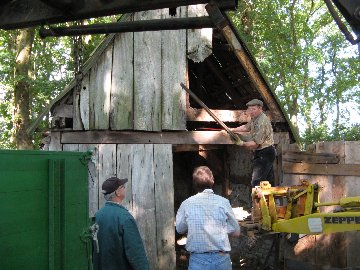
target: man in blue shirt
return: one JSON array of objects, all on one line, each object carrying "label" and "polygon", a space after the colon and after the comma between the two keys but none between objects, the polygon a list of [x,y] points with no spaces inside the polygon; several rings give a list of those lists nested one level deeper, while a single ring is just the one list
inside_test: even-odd
[{"label": "man in blue shirt", "polygon": [[148,263],[142,240],[136,223],[132,215],[120,204],[125,197],[125,184],[128,179],[120,179],[116,177],[111,177],[104,182],[102,186],[103,191],[106,201],[105,206],[96,213],[95,221],[99,228],[97,234],[98,242],[98,246],[94,247],[94,270],[149,270]]},{"label": "man in blue shirt", "polygon": [[228,270],[232,269],[231,261],[229,253],[231,249],[228,235],[238,237],[240,234],[240,228],[228,200],[218,195],[214,194],[212,188],[214,184],[214,178],[210,169],[205,166],[196,167],[193,173],[193,183],[198,192],[197,194],[185,200],[181,205],[176,216],[176,229],[178,233],[182,234],[187,232],[187,238],[186,249],[190,253],[189,266],[188,270]]}]

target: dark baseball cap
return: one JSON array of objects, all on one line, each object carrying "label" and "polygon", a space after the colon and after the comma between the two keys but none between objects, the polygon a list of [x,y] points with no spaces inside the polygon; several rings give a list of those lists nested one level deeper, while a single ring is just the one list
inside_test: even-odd
[{"label": "dark baseball cap", "polygon": [[123,178],[125,179],[120,179],[116,177],[111,177],[109,178],[103,182],[102,186],[103,194],[109,194],[113,192],[121,186],[125,184],[128,180],[129,179]]}]

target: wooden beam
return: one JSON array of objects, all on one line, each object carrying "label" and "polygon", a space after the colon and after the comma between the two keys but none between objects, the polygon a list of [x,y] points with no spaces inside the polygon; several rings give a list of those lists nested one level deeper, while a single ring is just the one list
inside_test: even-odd
[{"label": "wooden beam", "polygon": [[[251,121],[250,120],[250,116],[246,115],[246,110],[211,110],[218,118],[224,122],[238,122],[242,123]],[[186,112],[187,121],[193,121],[195,122],[200,121],[211,122],[215,122],[215,121],[204,109],[188,108]],[[265,114],[267,114],[272,122],[284,122],[285,120],[281,117],[279,118],[274,115],[269,111],[265,111]]]},{"label": "wooden beam", "polygon": [[195,152],[208,151],[215,150],[224,149],[224,146],[222,145],[186,145],[180,144],[182,145],[173,145],[173,152]]},{"label": "wooden beam", "polygon": [[[109,131],[62,131],[61,142],[63,144],[75,143],[82,144],[190,144],[188,145],[212,144],[229,145],[233,144],[228,134],[223,131],[191,131],[153,132]],[[276,144],[282,141],[284,136],[287,137],[289,136],[287,132],[274,133],[274,140]]]},{"label": "wooden beam", "polygon": [[283,160],[289,162],[300,162],[321,164],[335,164],[339,163],[339,159],[337,155],[332,153],[314,153],[298,151],[284,151],[282,155]]},{"label": "wooden beam", "polygon": [[53,111],[52,114],[53,117],[60,117],[73,118],[73,105],[65,104],[61,104],[57,106],[55,106]]},{"label": "wooden beam", "polygon": [[138,32],[152,31],[169,30],[191,29],[212,28],[213,24],[209,17],[205,16],[203,17],[185,18],[163,19],[157,19],[151,20],[126,22],[122,22],[95,24],[91,24],[83,26],[54,27],[48,28],[42,28],[38,31],[41,38],[51,37],[71,36],[115,33]]},{"label": "wooden beam", "polygon": [[[140,1],[136,0],[119,0],[115,1],[93,0],[79,1],[73,0],[60,3],[58,1],[18,0],[14,0],[8,3],[0,2],[0,28],[7,29],[22,28],[45,24],[56,23],[117,14],[122,14],[146,10],[152,10],[166,8],[174,8],[179,6],[183,6],[195,4],[204,4],[209,2],[209,0],[144,0]],[[223,10],[236,9],[237,0],[222,0],[215,3]],[[65,8],[67,13],[62,13]],[[43,2],[51,2],[51,5]]]},{"label": "wooden beam", "polygon": [[360,168],[359,164],[319,164],[301,163],[283,162],[283,170],[284,174],[288,174],[321,175],[326,175],[347,176],[360,176]]}]

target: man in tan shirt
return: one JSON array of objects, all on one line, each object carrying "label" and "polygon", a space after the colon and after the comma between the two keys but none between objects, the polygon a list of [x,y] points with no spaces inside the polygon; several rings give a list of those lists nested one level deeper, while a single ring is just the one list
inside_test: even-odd
[{"label": "man in tan shirt", "polygon": [[251,118],[251,121],[246,124],[240,126],[232,129],[231,130],[239,134],[240,138],[244,141],[240,145],[250,149],[254,150],[253,169],[251,185],[254,187],[259,185],[261,181],[269,181],[273,187],[274,183],[274,178],[273,163],[276,156],[276,152],[274,147],[273,130],[269,119],[263,111],[263,102],[257,99],[253,99],[246,104],[248,108],[247,111]]}]

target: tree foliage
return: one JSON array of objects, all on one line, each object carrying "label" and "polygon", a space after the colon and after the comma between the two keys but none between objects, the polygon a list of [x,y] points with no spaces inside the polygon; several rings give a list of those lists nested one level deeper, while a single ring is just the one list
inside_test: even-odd
[{"label": "tree foliage", "polygon": [[[16,127],[16,123],[15,113],[20,101],[15,99],[15,86],[25,77],[15,72],[17,52],[16,51],[18,43],[16,38],[22,30],[14,30],[8,31],[0,30],[0,148],[9,148],[15,149],[19,146],[15,138],[20,135],[24,135],[26,128],[37,118],[39,114],[54,97],[56,97],[59,93],[74,76],[74,54],[73,37],[51,38],[42,39],[36,33],[32,43],[32,48],[29,63],[29,67],[26,81],[29,92],[29,114],[30,122],[26,124],[20,132]],[[82,36],[83,45],[83,49],[81,53],[85,62],[93,50],[103,38],[103,35]],[[32,136],[32,142],[35,149],[39,147],[43,132],[48,129],[49,119],[45,119],[40,125],[37,131]],[[96,23],[113,21],[115,17],[105,17],[96,19],[86,20],[85,23]],[[37,33],[38,29],[34,31]]]},{"label": "tree foliage", "polygon": [[353,132],[359,128],[359,119],[351,119],[352,115],[359,115],[359,93],[360,59],[357,55],[357,47],[348,43],[340,32],[322,0],[305,1],[299,0],[268,0],[264,1],[256,0],[240,0],[238,11],[232,14],[232,18],[250,50],[254,56],[280,100],[292,123],[300,132],[304,143],[312,143],[317,141],[346,139],[359,140],[360,136]]}]

